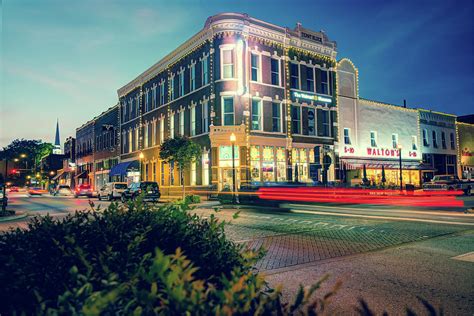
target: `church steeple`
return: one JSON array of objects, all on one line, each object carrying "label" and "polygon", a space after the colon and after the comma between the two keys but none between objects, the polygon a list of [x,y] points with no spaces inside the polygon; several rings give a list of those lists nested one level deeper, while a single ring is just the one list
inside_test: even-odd
[{"label": "church steeple", "polygon": [[59,127],[59,120],[57,120],[56,131],[55,135],[55,139],[53,151],[54,154],[62,154],[61,146],[60,142]]}]

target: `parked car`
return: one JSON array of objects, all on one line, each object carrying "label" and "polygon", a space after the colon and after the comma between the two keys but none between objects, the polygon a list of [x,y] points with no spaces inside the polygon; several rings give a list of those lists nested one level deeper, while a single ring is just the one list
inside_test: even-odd
[{"label": "parked car", "polygon": [[459,179],[457,176],[451,175],[435,175],[431,181],[423,184],[423,191],[435,191],[446,190],[450,191],[461,190],[463,191],[465,195],[471,195],[474,188],[474,181],[470,180]]},{"label": "parked car", "polygon": [[122,194],[127,188],[127,183],[123,182],[112,182],[110,183],[106,183],[97,193],[98,198],[99,200],[106,199],[109,201],[119,198],[121,198]]},{"label": "parked car", "polygon": [[53,190],[53,195],[56,196],[72,196],[73,194],[73,192],[69,185],[58,185],[54,191]]},{"label": "parked car", "polygon": [[124,190],[121,196],[122,203],[128,200],[137,198],[140,194],[144,193],[144,201],[148,201],[157,202],[161,196],[157,182],[143,181],[145,182],[141,182],[131,183],[126,190]]},{"label": "parked car", "polygon": [[93,193],[90,185],[88,184],[82,184],[78,186],[77,186],[74,192],[74,197],[77,198],[81,196],[85,196],[89,198],[91,198],[93,197]]},{"label": "parked car", "polygon": [[41,189],[43,188],[37,187],[29,187],[28,189],[28,193],[30,196],[37,195],[39,196],[42,195],[42,194],[47,192],[48,191]]}]

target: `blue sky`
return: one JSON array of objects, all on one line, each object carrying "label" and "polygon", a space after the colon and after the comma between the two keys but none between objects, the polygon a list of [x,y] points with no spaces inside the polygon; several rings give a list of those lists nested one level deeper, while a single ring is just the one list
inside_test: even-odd
[{"label": "blue sky", "polygon": [[413,0],[409,1],[350,0],[282,1],[129,1],[99,1],[3,0],[2,9],[0,141],[0,146],[5,146],[16,138],[40,139],[53,142],[56,118],[60,121],[62,142],[68,136],[76,134],[74,129],[117,102],[117,89],[146,69],[202,28],[207,17],[217,13],[229,11],[242,12],[272,23],[293,28],[298,21],[311,30],[325,30],[329,37],[338,42],[338,58],[349,57],[359,69],[359,90],[362,97],[401,105],[406,98],[408,106],[428,108],[460,115],[474,112],[474,66],[473,62],[474,50],[474,1]]}]

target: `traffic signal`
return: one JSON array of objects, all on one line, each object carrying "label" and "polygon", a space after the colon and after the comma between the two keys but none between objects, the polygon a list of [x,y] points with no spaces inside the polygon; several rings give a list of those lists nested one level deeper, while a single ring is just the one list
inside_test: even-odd
[{"label": "traffic signal", "polygon": [[19,171],[16,169],[12,169],[11,172],[11,174],[15,174]]}]

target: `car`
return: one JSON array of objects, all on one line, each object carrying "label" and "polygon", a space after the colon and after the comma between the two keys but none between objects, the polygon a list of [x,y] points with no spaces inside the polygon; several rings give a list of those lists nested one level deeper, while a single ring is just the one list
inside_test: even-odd
[{"label": "car", "polygon": [[161,196],[157,182],[145,181],[140,182],[135,182],[130,184],[126,190],[125,189],[121,196],[121,201],[125,203],[128,199],[129,200],[137,198],[140,194],[144,193],[144,201],[148,201],[157,202]]},{"label": "car", "polygon": [[13,187],[10,187],[9,192],[19,192],[19,188],[15,186],[11,186]]},{"label": "car", "polygon": [[120,199],[122,195],[122,194],[127,188],[127,183],[123,182],[109,182],[111,183],[107,183],[97,192],[97,196],[99,200],[106,199],[109,201],[111,201],[115,199]]},{"label": "car", "polygon": [[89,198],[92,198],[93,196],[93,192],[90,185],[88,184],[82,184],[78,186],[77,186],[75,190],[74,191],[74,197],[77,198],[81,196],[85,196]]},{"label": "car", "polygon": [[73,192],[69,185],[58,185],[54,191],[53,190],[53,195],[56,196],[69,196],[73,195]]},{"label": "car", "polygon": [[31,196],[35,195],[39,195],[39,196],[46,192],[46,191],[39,187],[29,187],[28,190],[28,194]]},{"label": "car", "polygon": [[463,191],[465,195],[470,196],[474,187],[474,181],[467,179],[460,179],[454,175],[435,175],[431,181],[423,184],[423,190],[426,191]]}]

